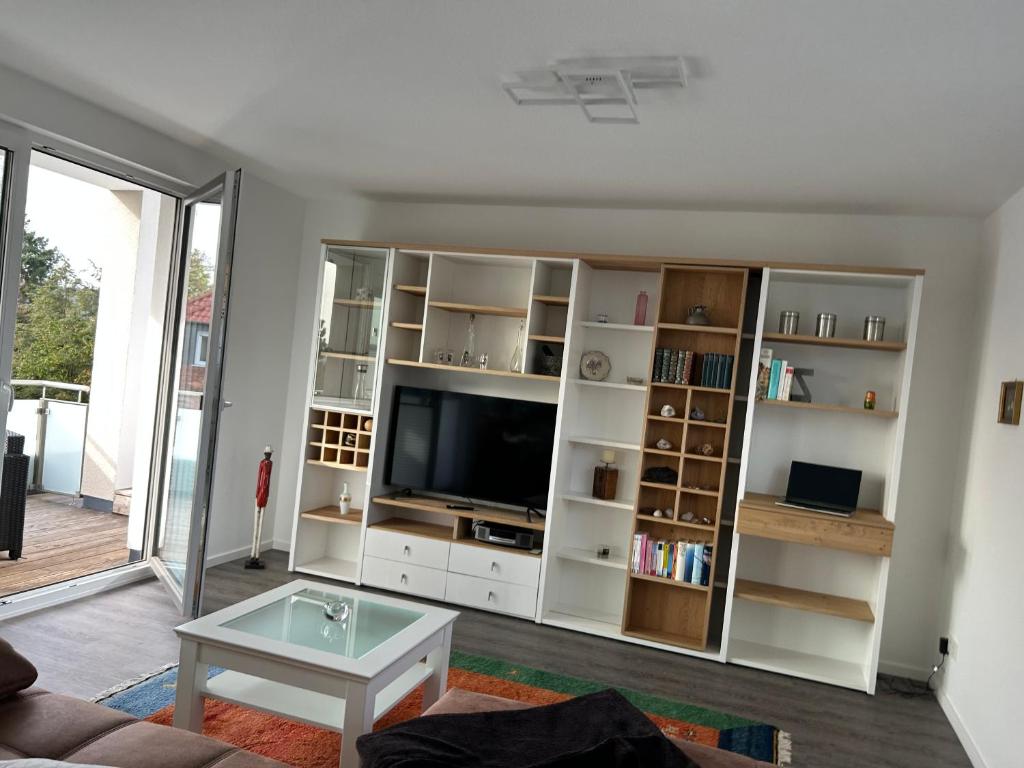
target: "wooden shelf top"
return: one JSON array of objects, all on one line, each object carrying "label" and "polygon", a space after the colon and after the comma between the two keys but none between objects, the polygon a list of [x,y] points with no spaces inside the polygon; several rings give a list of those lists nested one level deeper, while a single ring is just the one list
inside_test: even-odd
[{"label": "wooden shelf top", "polygon": [[709,387],[685,384],[678,384],[667,382],[662,382],[652,381],[651,386],[655,388],[662,388],[686,390],[690,390],[696,392],[702,392],[728,395],[732,394],[732,390],[728,388]]},{"label": "wooden shelf top", "polygon": [[478,519],[501,523],[534,530],[544,530],[545,526],[544,520],[535,516],[531,521],[527,521],[526,514],[504,509],[473,503],[474,510],[449,509],[446,505],[450,503],[458,503],[432,497],[414,496],[393,497],[389,496],[377,496],[372,499],[373,502],[381,505],[427,512],[443,514],[469,519]]},{"label": "wooden shelf top", "polygon": [[774,333],[762,333],[762,340],[766,342],[803,345],[808,345],[828,347],[891,352],[901,352],[906,350],[906,343],[902,342],[880,341],[867,341],[862,339],[840,338],[820,338],[815,336]]},{"label": "wooden shelf top", "polygon": [[[327,462],[314,459],[307,459],[306,463],[310,465],[326,467],[334,469],[361,472],[367,472],[368,467],[349,464]],[[349,450],[354,453],[354,449],[342,447],[338,450]]]},{"label": "wooden shelf top", "polygon": [[576,444],[590,445],[636,452],[640,451],[641,447],[639,444],[620,441],[599,437],[582,435],[574,436],[568,438],[568,442]]},{"label": "wooden shelf top", "polygon": [[625,570],[627,566],[625,558],[621,556],[610,556],[606,558],[599,558],[594,550],[572,547],[562,547],[557,554],[559,558],[603,567],[621,570]]},{"label": "wooden shelf top", "polygon": [[734,596],[746,600],[812,612],[870,623],[874,623],[874,616],[870,606],[866,601],[749,580],[736,578]]},{"label": "wooden shelf top", "polygon": [[514,318],[527,318],[527,308],[506,307],[487,305],[480,305],[441,301],[430,301],[428,307],[456,313],[485,315]]},{"label": "wooden shelf top", "polygon": [[543,342],[560,344],[564,344],[565,340],[565,336],[555,335],[531,334],[527,336],[529,341]]},{"label": "wooden shelf top", "polygon": [[708,421],[709,420],[697,420],[678,417],[664,417],[657,414],[648,414],[647,417],[650,420],[682,424],[689,424],[695,426],[725,429],[729,426],[725,423]]},{"label": "wooden shelf top", "polygon": [[357,525],[361,524],[363,511],[360,509],[352,508],[348,515],[342,515],[337,507],[326,506],[301,512],[300,515],[302,518],[337,524],[350,524]]},{"label": "wooden shelf top", "polygon": [[625,635],[663,644],[683,647],[701,651],[706,650],[706,646],[701,642],[700,638],[695,638],[661,630],[627,627],[621,633]]},{"label": "wooden shelf top", "polygon": [[351,307],[371,309],[380,306],[380,300],[375,298],[371,299],[361,299],[335,298],[334,303],[339,305]]},{"label": "wooden shelf top", "polygon": [[387,360],[388,365],[397,365],[427,369],[470,374],[511,377],[520,379],[558,383],[561,377],[537,374],[488,369],[470,368],[433,363],[423,363],[416,361],[403,360],[392,358]]},{"label": "wooden shelf top", "polygon": [[637,519],[654,523],[670,525],[709,532],[715,531],[715,525],[706,525],[702,523],[688,522],[665,517],[656,517],[652,515],[642,514],[636,514]]},{"label": "wooden shelf top", "polygon": [[636,573],[630,573],[630,579],[646,581],[669,586],[704,592],[710,591],[710,587],[677,580],[669,578]]},{"label": "wooden shelf top", "polygon": [[535,294],[532,296],[532,300],[542,304],[554,306],[568,306],[569,301],[569,297],[565,296]]},{"label": "wooden shelf top", "polygon": [[448,541],[453,539],[453,525],[447,526],[405,518],[393,517],[380,522],[374,523],[368,527],[402,533],[421,537]]},{"label": "wooden shelf top", "polygon": [[836,404],[799,402],[766,399],[757,401],[758,406],[764,405],[776,407],[782,407],[808,411],[817,411],[866,416],[885,419],[893,419],[898,416],[898,412],[893,410],[867,409]]},{"label": "wooden shelf top", "polygon": [[648,333],[654,331],[654,326],[622,323],[604,323],[596,321],[581,321],[581,327],[602,329],[615,331],[632,332],[641,332]]},{"label": "wooden shelf top", "polygon": [[737,532],[746,535],[837,549],[874,556],[890,556],[895,526],[876,510],[859,509],[849,518],[777,505],[777,497],[764,494],[747,493],[738,505]]},{"label": "wooden shelf top", "polygon": [[426,296],[427,288],[426,286],[407,284],[394,284],[394,290],[416,296]]},{"label": "wooden shelf top", "polygon": [[593,387],[624,390],[625,391],[646,392],[646,385],[632,384],[623,382],[595,381],[582,378],[572,378],[570,380],[579,385]]},{"label": "wooden shelf top", "polygon": [[735,335],[739,333],[741,329],[734,327],[725,327],[706,325],[694,325],[682,323],[671,323],[659,322],[657,326],[658,330],[666,330],[716,334],[729,335]]},{"label": "wooden shelf top", "polygon": [[632,511],[635,505],[635,500],[618,500],[616,499],[606,500],[595,498],[587,493],[582,492],[570,492],[561,494],[560,498],[565,501],[574,503],[585,504],[628,511]]},{"label": "wooden shelf top", "polygon": [[394,321],[391,324],[392,327],[400,329],[416,331],[423,331],[423,323],[413,323]]}]

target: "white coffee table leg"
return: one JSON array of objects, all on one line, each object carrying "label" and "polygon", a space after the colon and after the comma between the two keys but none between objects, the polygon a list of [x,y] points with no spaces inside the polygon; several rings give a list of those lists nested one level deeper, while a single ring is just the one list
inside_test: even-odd
[{"label": "white coffee table leg", "polygon": [[207,677],[209,665],[198,663],[199,646],[196,642],[182,639],[176,687],[175,708],[173,720],[173,726],[198,733],[202,732],[204,713],[204,696],[199,692]]},{"label": "white coffee table leg", "polygon": [[374,703],[375,696],[368,691],[366,686],[349,681],[347,695],[345,701],[345,709],[340,760],[341,768],[357,768],[359,764],[358,753],[356,747],[357,738],[361,735],[372,731],[374,723]]},{"label": "white coffee table leg", "polygon": [[447,691],[447,681],[452,633],[452,625],[448,625],[443,631],[443,637],[440,645],[429,653],[426,661],[427,665],[432,671],[431,676],[425,681],[423,698],[422,711],[424,711],[435,703]]}]

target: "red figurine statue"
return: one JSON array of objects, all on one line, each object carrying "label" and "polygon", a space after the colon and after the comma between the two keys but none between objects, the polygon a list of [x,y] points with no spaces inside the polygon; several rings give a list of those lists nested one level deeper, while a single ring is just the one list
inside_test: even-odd
[{"label": "red figurine statue", "polygon": [[260,545],[262,529],[263,515],[269,499],[271,475],[273,463],[271,459],[272,451],[271,446],[266,446],[264,453],[264,458],[260,461],[258,469],[255,502],[255,511],[254,532],[250,555],[243,566],[247,569],[264,569],[265,565],[260,558]]}]

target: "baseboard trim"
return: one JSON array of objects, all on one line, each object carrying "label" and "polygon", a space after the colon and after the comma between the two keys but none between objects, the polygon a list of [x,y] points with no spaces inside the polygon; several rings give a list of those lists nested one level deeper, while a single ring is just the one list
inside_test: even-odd
[{"label": "baseboard trim", "polygon": [[97,574],[46,587],[6,598],[0,599],[0,621],[58,605],[132,583],[149,579],[154,577],[153,571],[147,562],[139,562]]},{"label": "baseboard trim", "polygon": [[981,754],[980,750],[953,704],[944,691],[940,689],[936,694],[936,698],[942,710],[958,738],[974,768],[988,768],[987,764]]},{"label": "baseboard trim", "polygon": [[931,672],[930,668],[916,666],[899,662],[895,662],[880,660],[878,666],[878,672],[884,674],[899,677],[907,678],[918,681],[926,681]]},{"label": "baseboard trim", "polygon": [[[244,546],[213,555],[206,556],[206,567],[208,568],[227,563],[240,558],[248,556],[250,552],[250,546]],[[272,540],[264,540],[261,544],[260,551],[263,552],[276,548]]]}]

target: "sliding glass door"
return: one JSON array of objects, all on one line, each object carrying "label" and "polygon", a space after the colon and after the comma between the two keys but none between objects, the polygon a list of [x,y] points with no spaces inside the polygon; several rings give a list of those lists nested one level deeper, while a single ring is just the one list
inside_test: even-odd
[{"label": "sliding glass door", "polygon": [[168,322],[159,444],[160,493],[155,496],[151,550],[153,567],[186,617],[197,615],[201,598],[203,569],[219,418],[222,408],[231,405],[221,399],[222,369],[237,207],[241,170],[215,179],[184,201],[177,239],[176,265],[171,284],[177,300],[173,322]]}]

